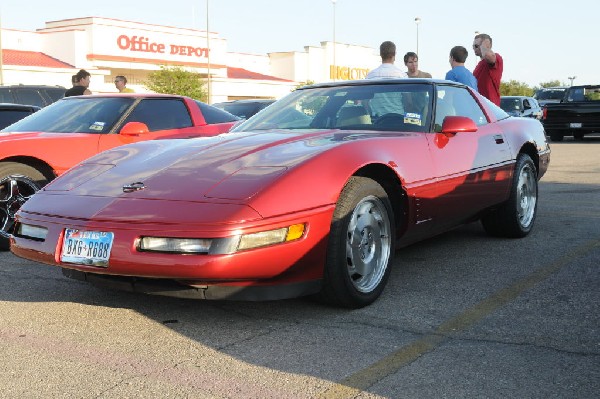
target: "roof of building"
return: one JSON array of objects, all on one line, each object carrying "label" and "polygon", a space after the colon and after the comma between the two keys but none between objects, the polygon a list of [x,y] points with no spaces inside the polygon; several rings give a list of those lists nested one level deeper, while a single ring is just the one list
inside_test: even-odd
[{"label": "roof of building", "polygon": [[263,80],[270,80],[286,82],[292,82],[291,80],[285,79],[250,71],[242,68],[227,67],[227,77],[233,79],[240,79]]},{"label": "roof of building", "polygon": [[50,56],[44,53],[40,52],[3,49],[2,52],[2,60],[4,65],[9,65],[30,66],[52,68],[75,68],[74,66]]}]

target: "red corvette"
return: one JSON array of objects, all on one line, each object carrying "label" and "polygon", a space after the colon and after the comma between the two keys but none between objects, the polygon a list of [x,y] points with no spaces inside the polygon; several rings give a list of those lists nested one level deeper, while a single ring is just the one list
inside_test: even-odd
[{"label": "red corvette", "polygon": [[[10,230],[13,224],[14,213],[32,193],[74,165],[104,150],[125,144],[155,139],[209,136],[227,132],[240,119],[228,113],[190,98],[180,96],[147,94],[114,94],[72,97],[60,100],[25,119],[11,125],[0,132],[0,232]],[[8,242],[0,237],[0,247]]]},{"label": "red corvette", "polygon": [[537,211],[538,180],[546,173],[551,153],[539,120],[514,118],[463,85],[445,81],[410,79],[358,81],[315,85],[295,91],[226,134],[205,139],[152,141],[120,147],[86,160],[35,194],[19,211],[10,249],[18,256],[61,267],[66,276],[96,284],[147,293],[209,299],[275,299],[314,294],[334,304],[354,308],[370,304],[381,294],[389,275],[395,249],[477,219],[492,236],[523,237],[531,231]]}]

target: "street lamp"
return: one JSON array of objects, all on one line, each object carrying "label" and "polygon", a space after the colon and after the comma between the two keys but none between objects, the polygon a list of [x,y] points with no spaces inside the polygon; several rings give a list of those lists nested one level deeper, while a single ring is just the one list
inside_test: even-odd
[{"label": "street lamp", "polygon": [[571,76],[573,77],[568,77],[568,78],[570,81],[570,85],[573,86],[573,82],[575,78],[576,80],[576,76]]},{"label": "street lamp", "polygon": [[416,53],[418,56],[419,52],[419,25],[421,21],[421,19],[420,17],[416,17],[414,20],[416,25]]},{"label": "street lamp", "polygon": [[333,9],[333,70],[332,77],[334,81],[335,81],[337,77],[336,58],[336,4],[337,0],[330,0],[332,1]]}]

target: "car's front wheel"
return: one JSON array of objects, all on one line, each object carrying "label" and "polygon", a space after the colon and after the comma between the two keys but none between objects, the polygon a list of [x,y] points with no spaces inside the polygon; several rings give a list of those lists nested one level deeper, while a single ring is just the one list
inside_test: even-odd
[{"label": "car's front wheel", "polygon": [[518,238],[528,235],[533,226],[537,211],[538,189],[537,170],[530,156],[526,154],[519,154],[515,167],[510,196],[508,200],[498,208],[491,211],[481,219],[484,228],[488,234],[495,236]]},{"label": "car's front wheel", "polygon": [[[48,182],[45,176],[36,169],[27,165],[11,162],[0,162],[0,230],[3,232],[10,232],[14,224],[15,214],[19,209],[29,198],[32,195]],[[0,250],[9,250],[9,240],[4,236],[0,234]]]},{"label": "car's front wheel", "polygon": [[365,177],[352,177],[347,183],[342,191],[335,208],[330,231],[326,263],[324,273],[324,287],[320,296],[328,302],[350,308],[359,308],[370,304],[378,298],[383,290],[389,277],[394,251],[395,234],[394,229],[394,215],[388,195],[382,186],[373,180]]}]

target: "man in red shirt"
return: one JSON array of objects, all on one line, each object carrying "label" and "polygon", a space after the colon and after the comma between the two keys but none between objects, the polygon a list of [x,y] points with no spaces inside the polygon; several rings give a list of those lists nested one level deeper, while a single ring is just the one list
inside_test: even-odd
[{"label": "man in red shirt", "polygon": [[500,105],[500,86],[503,70],[503,60],[500,54],[496,53],[491,49],[492,45],[492,38],[486,34],[479,34],[474,37],[473,46],[475,54],[481,58],[473,73],[477,80],[479,93],[481,94],[497,105]]}]

